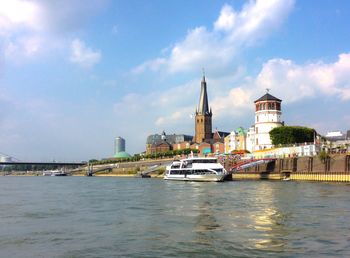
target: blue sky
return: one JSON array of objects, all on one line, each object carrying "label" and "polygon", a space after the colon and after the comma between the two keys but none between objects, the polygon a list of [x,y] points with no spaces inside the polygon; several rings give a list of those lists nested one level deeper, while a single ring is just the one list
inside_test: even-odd
[{"label": "blue sky", "polygon": [[287,125],[302,125],[313,127],[321,133],[334,130],[345,131],[350,128],[349,102],[350,98],[350,1],[328,1],[268,0],[256,1],[138,1],[124,1],[92,0],[88,1],[0,0],[0,153],[8,154],[22,160],[85,160],[112,156],[114,136],[125,137],[127,151],[133,154],[144,150],[147,135],[160,132],[194,134],[193,114],[198,101],[202,71],[204,66],[208,84],[209,102],[213,110],[213,127],[229,132],[240,126],[250,127],[254,120],[253,101],[264,94],[264,88],[270,88],[272,94],[283,100],[283,119]]}]

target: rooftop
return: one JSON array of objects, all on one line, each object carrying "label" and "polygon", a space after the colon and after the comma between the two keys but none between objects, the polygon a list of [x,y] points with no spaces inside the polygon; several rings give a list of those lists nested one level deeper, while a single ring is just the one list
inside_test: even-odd
[{"label": "rooftop", "polygon": [[126,152],[122,151],[123,152],[119,152],[115,153],[114,158],[128,158],[132,156]]},{"label": "rooftop", "polygon": [[269,100],[282,102],[283,101],[275,97],[268,93],[267,93],[255,101],[253,102],[255,103],[261,101],[267,101]]}]

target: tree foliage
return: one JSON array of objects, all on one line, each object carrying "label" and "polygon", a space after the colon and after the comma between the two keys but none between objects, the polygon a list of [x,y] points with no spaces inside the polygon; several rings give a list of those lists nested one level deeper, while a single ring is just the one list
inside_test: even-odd
[{"label": "tree foliage", "polygon": [[277,127],[271,130],[269,134],[273,145],[280,145],[291,144],[309,142],[313,142],[314,138],[315,130],[311,128],[304,127],[298,126],[280,126],[282,127]]},{"label": "tree foliage", "polygon": [[186,148],[188,149],[176,150],[171,150],[157,153],[140,155],[141,154],[136,154],[132,157],[126,158],[120,158],[106,159],[100,160],[92,159],[88,162],[93,165],[104,164],[112,164],[124,162],[129,162],[138,161],[142,159],[156,159],[169,157],[173,157],[177,155],[183,155],[181,154],[187,155],[191,153],[191,151],[194,153],[198,153],[198,149],[194,149]]}]

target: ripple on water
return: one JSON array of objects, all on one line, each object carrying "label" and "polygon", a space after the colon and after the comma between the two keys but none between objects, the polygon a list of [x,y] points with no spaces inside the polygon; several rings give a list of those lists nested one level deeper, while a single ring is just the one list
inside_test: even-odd
[{"label": "ripple on water", "polygon": [[350,256],[349,218],[350,185],[336,184],[317,184],[289,182],[247,181],[220,183],[221,184],[172,182],[161,180],[141,180],[121,178],[73,178],[57,179],[40,177],[33,179],[3,177],[0,181],[0,201],[1,205],[0,257],[7,257],[175,257],[288,257],[295,256],[302,257],[335,256],[346,257]]}]

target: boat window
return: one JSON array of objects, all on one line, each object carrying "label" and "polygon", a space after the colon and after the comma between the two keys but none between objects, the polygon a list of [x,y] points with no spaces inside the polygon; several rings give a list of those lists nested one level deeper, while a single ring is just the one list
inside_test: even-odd
[{"label": "boat window", "polygon": [[192,160],[185,160],[183,163],[182,167],[185,168],[191,168],[192,166]]},{"label": "boat window", "polygon": [[217,163],[217,160],[215,159],[197,159],[192,161],[194,162],[192,163]]}]

